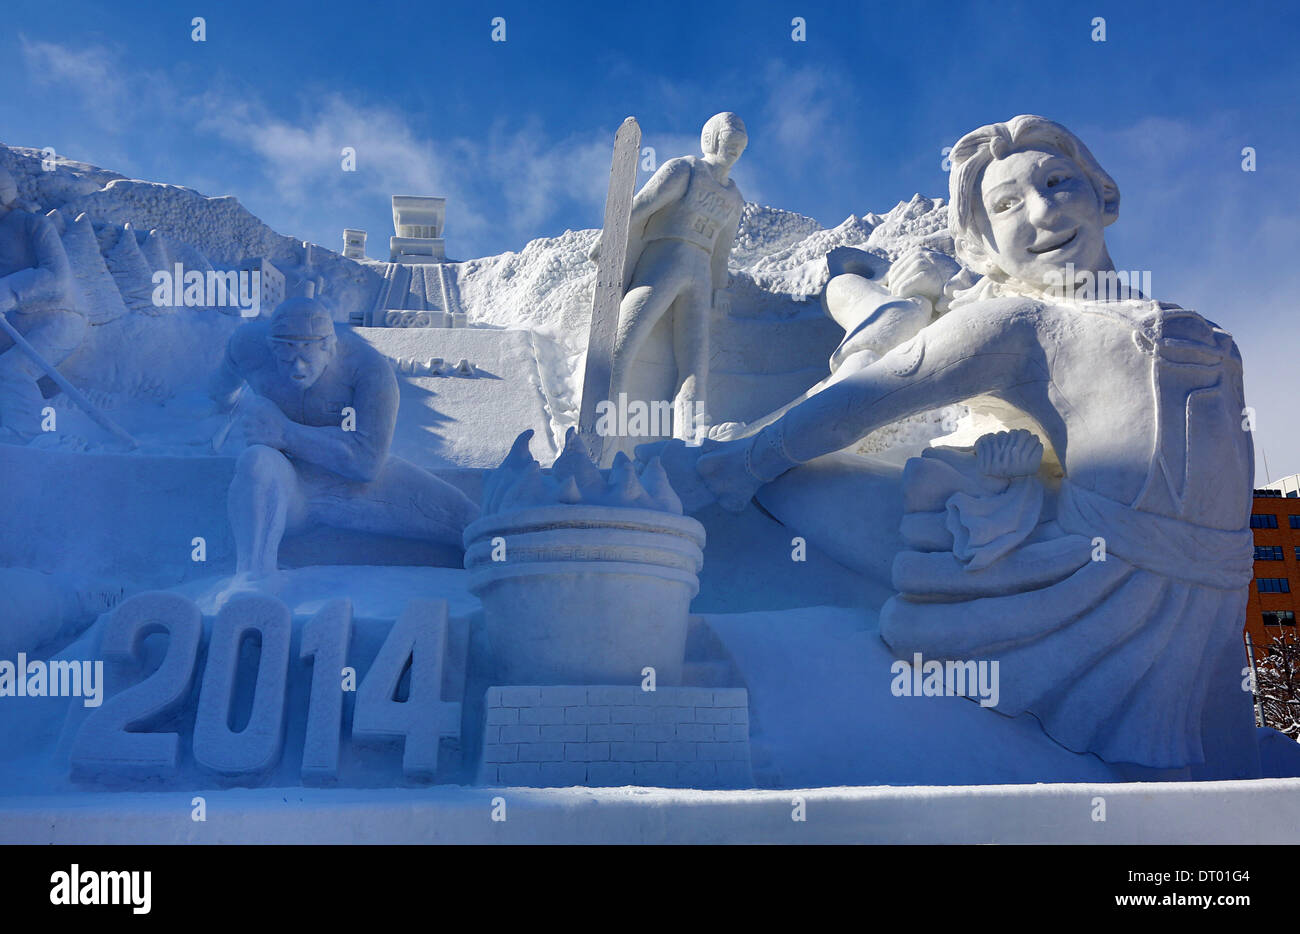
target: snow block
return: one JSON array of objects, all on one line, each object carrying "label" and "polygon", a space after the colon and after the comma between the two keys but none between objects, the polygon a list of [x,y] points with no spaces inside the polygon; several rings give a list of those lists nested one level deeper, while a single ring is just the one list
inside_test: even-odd
[{"label": "snow block", "polygon": [[[520,686],[488,688],[485,699],[485,734],[477,781],[487,785],[525,785],[538,787],[647,785],[656,787],[741,788],[753,786],[748,729],[748,694],[744,688],[663,687],[646,693],[631,685],[610,686]],[[533,725],[532,711],[563,711],[564,725]],[[653,712],[655,723],[618,723],[630,709]]]}]

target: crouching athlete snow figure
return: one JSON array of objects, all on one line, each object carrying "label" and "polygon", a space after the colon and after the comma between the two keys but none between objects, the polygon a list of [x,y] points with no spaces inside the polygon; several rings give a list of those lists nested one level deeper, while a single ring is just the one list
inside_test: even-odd
[{"label": "crouching athlete snow figure", "polygon": [[276,571],[279,546],[284,533],[319,525],[460,546],[463,529],[479,511],[460,491],[417,466],[389,454],[399,403],[398,383],[387,358],[349,331],[336,333],[329,311],[312,298],[292,298],[279,305],[269,320],[248,323],[230,337],[224,362],[209,392],[219,407],[233,411],[234,425],[249,445],[239,457],[227,504],[237,547],[237,576],[231,589],[263,588]]}]

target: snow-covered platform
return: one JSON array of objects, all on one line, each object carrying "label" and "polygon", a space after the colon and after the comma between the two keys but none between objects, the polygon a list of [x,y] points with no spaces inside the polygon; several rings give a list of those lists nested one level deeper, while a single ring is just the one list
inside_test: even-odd
[{"label": "snow-covered platform", "polygon": [[[401,393],[400,416],[391,452],[432,470],[451,467],[495,467],[521,431],[533,429],[533,453],[548,463],[558,452],[552,433],[550,416],[557,404],[538,364],[536,338],[527,331],[480,328],[358,328],[354,331],[391,360],[426,365],[432,360],[441,361],[444,376],[398,370]],[[471,375],[456,374],[453,369],[464,359],[473,369]]]},{"label": "snow-covered platform", "polygon": [[206,821],[194,821],[194,793],[95,793],[70,798],[0,798],[0,843],[54,844],[103,843],[393,843],[406,844],[689,843],[1222,844],[1295,843],[1300,837],[1300,779],[1224,782],[905,787],[845,787],[787,791],[703,791],[644,788],[499,789],[444,786],[427,789],[358,790],[272,789],[203,792]]}]

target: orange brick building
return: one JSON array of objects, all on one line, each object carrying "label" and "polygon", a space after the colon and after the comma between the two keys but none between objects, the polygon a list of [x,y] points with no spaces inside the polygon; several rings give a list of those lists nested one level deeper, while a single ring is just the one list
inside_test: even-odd
[{"label": "orange brick building", "polygon": [[1278,635],[1294,640],[1300,639],[1297,619],[1300,615],[1300,489],[1293,477],[1254,491],[1251,524],[1255,546],[1255,578],[1250,587],[1244,631],[1251,636],[1258,659]]}]

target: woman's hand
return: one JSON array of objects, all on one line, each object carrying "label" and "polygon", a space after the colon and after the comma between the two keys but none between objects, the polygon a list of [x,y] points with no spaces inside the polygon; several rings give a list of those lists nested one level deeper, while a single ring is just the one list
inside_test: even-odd
[{"label": "woman's hand", "polygon": [[732,442],[706,440],[700,445],[688,445],[677,439],[640,445],[636,449],[636,460],[642,464],[658,457],[673,488],[682,502],[685,513],[693,513],[715,501],[728,511],[738,512],[744,509],[761,484],[746,471],[747,452],[753,438],[743,438]]},{"label": "woman's hand", "polygon": [[904,254],[890,268],[885,277],[885,284],[893,295],[899,298],[925,297],[937,307],[944,296],[944,288],[949,279],[960,272],[961,267],[954,259],[942,253],[918,247]]},{"label": "woman's hand", "polygon": [[976,441],[975,450],[979,470],[989,478],[1009,479],[1034,475],[1039,469],[1044,451],[1043,443],[1033,434],[1026,429],[1014,429],[1010,431],[985,434]]},{"label": "woman's hand", "polygon": [[705,485],[722,508],[732,512],[741,512],[749,503],[762,485],[761,481],[751,475],[748,468],[749,450],[753,443],[754,438],[743,438],[733,441],[712,443],[710,450],[699,458],[696,468]]}]

